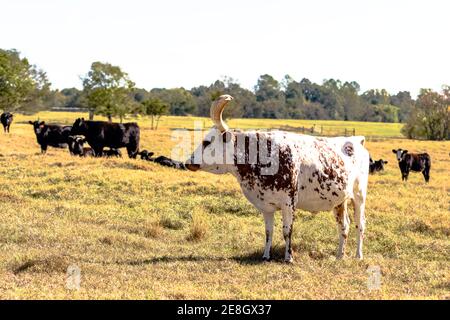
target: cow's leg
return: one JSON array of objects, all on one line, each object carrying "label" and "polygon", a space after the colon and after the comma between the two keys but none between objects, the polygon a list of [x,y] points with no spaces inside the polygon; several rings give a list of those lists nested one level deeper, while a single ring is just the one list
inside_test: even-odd
[{"label": "cow's leg", "polygon": [[425,181],[426,182],[428,183],[430,178],[429,174],[430,170],[429,166],[428,168],[427,166],[423,171],[423,173],[422,171]]},{"label": "cow's leg", "polygon": [[354,208],[354,218],[356,226],[357,231],[356,240],[357,247],[355,257],[358,259],[363,259],[363,241],[366,224],[365,217],[365,195],[361,194],[355,194],[355,199],[353,200]]},{"label": "cow's leg", "polygon": [[268,261],[270,260],[271,256],[271,250],[273,237],[274,217],[275,211],[268,211],[270,212],[265,212],[263,213],[265,224],[265,231],[266,235],[265,242],[265,248],[263,256],[263,260]]},{"label": "cow's leg", "polygon": [[47,145],[41,145],[41,154],[45,154],[47,150]]},{"label": "cow's leg", "polygon": [[402,179],[403,181],[407,181],[408,179],[409,174],[409,170],[406,170],[402,171]]},{"label": "cow's leg", "polygon": [[128,146],[127,147],[127,151],[129,158],[133,158],[134,159],[136,158],[139,151],[136,145],[130,145]]},{"label": "cow's leg", "polygon": [[347,241],[349,230],[350,222],[348,214],[347,205],[347,200],[342,203],[342,204],[338,206],[333,209],[337,224],[337,228],[339,236],[339,245],[337,253],[337,258],[340,259],[344,257],[345,251],[345,246]]},{"label": "cow's leg", "polygon": [[92,148],[94,151],[94,156],[97,157],[102,157],[103,155],[103,147],[101,146],[102,147],[98,146],[93,147]]},{"label": "cow's leg", "polygon": [[285,240],[286,245],[285,252],[285,262],[290,263],[294,262],[293,261],[292,240],[293,223],[293,219],[294,209],[290,206],[286,206],[282,208],[283,226],[283,236]]}]

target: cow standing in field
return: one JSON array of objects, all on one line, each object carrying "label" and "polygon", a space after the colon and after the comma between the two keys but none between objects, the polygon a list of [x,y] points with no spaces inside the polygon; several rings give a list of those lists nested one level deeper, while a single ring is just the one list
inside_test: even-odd
[{"label": "cow standing in field", "polygon": [[385,171],[384,170],[384,165],[388,163],[389,162],[382,159],[381,159],[374,161],[373,161],[371,157],[369,160],[369,172],[370,174],[374,174],[377,172]]},{"label": "cow standing in field", "polygon": [[266,241],[263,259],[270,260],[273,234],[274,212],[281,209],[283,220],[283,235],[286,243],[285,252],[285,262],[293,262],[292,242],[293,218],[296,208],[312,212],[333,210],[338,226],[339,237],[338,258],[342,258],[349,231],[350,220],[347,209],[347,202],[352,200],[354,207],[354,214],[357,230],[357,244],[356,257],[362,259],[363,255],[362,248],[363,236],[365,228],[365,210],[369,165],[369,153],[364,147],[365,137],[348,137],[322,138],[279,131],[273,132],[254,131],[250,132],[242,132],[229,129],[222,119],[222,113],[225,106],[233,97],[224,94],[211,107],[211,116],[216,128],[210,131],[186,163],[186,167],[192,171],[202,170],[217,174],[230,173],[236,177],[246,198],[264,215],[266,230]]},{"label": "cow standing in field", "polygon": [[29,121],[29,124],[33,125],[33,127],[36,137],[37,141],[41,148],[41,153],[45,154],[48,146],[59,148],[66,148],[68,145],[68,140],[72,127],[73,126],[67,126],[55,125],[51,124],[47,125],[44,121]]},{"label": "cow standing in field", "polygon": [[399,166],[402,176],[402,181],[407,181],[410,171],[418,172],[422,172],[423,175],[426,182],[429,182],[430,177],[431,161],[431,157],[426,153],[422,153],[418,154],[414,153],[408,153],[408,150],[397,149],[397,150],[393,149],[392,152],[396,155]]},{"label": "cow standing in field", "polygon": [[4,128],[4,133],[9,133],[10,131],[10,126],[13,120],[13,114],[12,114],[9,112],[5,112],[1,114],[0,119],[1,122]]},{"label": "cow standing in field", "polygon": [[108,147],[112,149],[116,149],[126,147],[129,158],[136,158],[139,151],[140,129],[137,123],[127,123],[121,124],[102,121],[88,121],[83,118],[78,118],[73,125],[71,135],[81,135],[85,136],[86,140],[94,151],[96,157],[102,157],[104,147]]}]

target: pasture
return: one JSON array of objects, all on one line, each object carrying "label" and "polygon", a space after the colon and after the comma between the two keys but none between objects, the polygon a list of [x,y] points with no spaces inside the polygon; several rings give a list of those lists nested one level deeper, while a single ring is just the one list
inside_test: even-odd
[{"label": "pasture", "polygon": [[[282,263],[284,243],[281,232],[281,215],[277,212],[274,235],[275,259],[267,264],[261,261],[265,236],[263,218],[243,196],[234,177],[197,172],[180,171],[137,159],[101,159],[72,157],[67,150],[50,148],[45,156],[40,155],[32,128],[26,121],[38,118],[47,122],[71,124],[79,114],[44,112],[34,116],[16,115],[10,134],[0,134],[0,299],[303,299],[435,299],[450,298],[450,229],[449,198],[450,142],[415,141],[400,139],[400,124],[356,123],[329,121],[262,120],[233,120],[228,122],[231,128],[262,128],[321,125],[333,128],[356,128],[356,134],[369,136],[366,146],[375,160],[382,158],[389,161],[384,172],[370,177],[366,210],[367,228],[364,246],[365,260],[359,261],[353,259],[355,248],[353,223],[350,232],[346,258],[338,261],[334,258],[339,240],[332,212],[313,214],[297,211],[293,229],[294,265]],[[142,148],[170,157],[175,141],[171,140],[171,129],[191,128],[194,120],[210,125],[207,119],[175,117],[164,117],[157,132],[150,130],[150,119],[140,119]],[[400,147],[413,152],[428,152],[432,157],[431,182],[426,186],[420,173],[411,173],[408,183],[403,183],[392,149]],[[81,285],[79,291],[66,288],[66,270],[72,264],[81,269]],[[368,270],[373,265],[381,268],[381,288],[368,290]]]}]

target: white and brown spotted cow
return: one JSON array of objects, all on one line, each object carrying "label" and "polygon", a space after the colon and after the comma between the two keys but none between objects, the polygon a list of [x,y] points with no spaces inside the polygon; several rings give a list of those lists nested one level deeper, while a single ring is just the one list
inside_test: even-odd
[{"label": "white and brown spotted cow", "polygon": [[356,257],[362,259],[362,243],[365,226],[364,212],[369,168],[369,153],[364,147],[364,137],[349,137],[321,138],[280,131],[264,132],[260,131],[244,132],[229,129],[222,119],[222,112],[226,104],[234,98],[228,95],[223,95],[211,106],[211,117],[216,126],[206,136],[186,164],[187,168],[192,171],[202,170],[216,174],[231,173],[236,177],[246,198],[264,215],[266,230],[266,242],[263,259],[269,260],[272,243],[274,215],[276,210],[281,209],[283,220],[283,234],[286,242],[285,262],[293,262],[291,239],[295,208],[312,212],[333,210],[338,225],[339,239],[338,259],[343,257],[345,244],[348,236],[350,222],[347,210],[347,203],[350,199],[354,205],[356,227],[358,231]]}]

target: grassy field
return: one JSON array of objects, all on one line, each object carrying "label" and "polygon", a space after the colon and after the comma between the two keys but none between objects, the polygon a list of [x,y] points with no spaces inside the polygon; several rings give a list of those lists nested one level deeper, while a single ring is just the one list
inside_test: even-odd
[{"label": "grassy field", "polygon": [[[234,120],[229,123],[231,127],[252,128],[323,125],[331,128],[356,128],[356,134],[371,136],[366,145],[374,159],[382,158],[389,161],[385,172],[370,177],[366,217],[368,222],[364,248],[365,260],[359,261],[352,258],[355,248],[353,226],[347,248],[348,258],[338,261],[334,258],[338,240],[334,218],[331,212],[315,214],[297,211],[293,237],[295,262],[291,265],[282,264],[281,214],[277,214],[275,232],[275,260],[269,263],[261,263],[265,231],[262,217],[243,197],[233,176],[179,171],[139,160],[121,159],[83,159],[71,157],[67,150],[50,149],[47,155],[41,156],[31,126],[25,123],[38,116],[28,117],[18,115],[9,134],[0,134],[0,199],[2,206],[0,213],[0,299],[60,298],[67,299],[137,298],[142,299],[307,299],[342,298],[383,299],[450,298],[450,229],[449,198],[450,142],[415,141],[400,139],[400,126],[396,124],[271,120]],[[150,131],[148,118],[139,120],[142,129],[141,144],[144,148],[169,157],[176,142],[171,140],[171,128],[190,128],[195,120],[209,124],[208,119],[167,117],[162,119],[160,131]],[[411,174],[409,183],[402,182],[392,149],[400,147],[412,151],[427,151],[432,157],[431,182],[426,185],[421,174]],[[81,269],[81,286],[79,290],[69,290],[66,285],[66,270],[71,264]],[[77,114],[67,113],[40,113],[38,118],[49,122],[72,123]],[[367,268],[379,265],[382,276],[380,290],[369,290]]]}]

